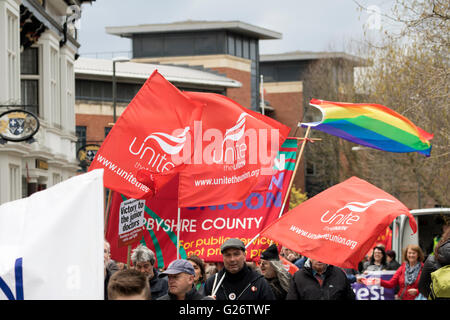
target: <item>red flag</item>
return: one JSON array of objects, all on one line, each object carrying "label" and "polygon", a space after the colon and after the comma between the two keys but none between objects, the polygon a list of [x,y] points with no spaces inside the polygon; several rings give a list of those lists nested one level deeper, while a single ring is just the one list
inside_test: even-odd
[{"label": "red flag", "polygon": [[[183,94],[156,71],[154,71],[122,114],[103,143],[89,169],[90,170],[104,168],[104,186],[132,198],[141,198],[153,193],[173,177],[174,172],[181,168],[180,153],[182,149],[191,149],[193,138],[192,130],[194,121],[200,119],[202,106]],[[139,170],[143,171],[138,175]]]},{"label": "red flag", "polygon": [[408,216],[410,225],[414,233],[418,230],[415,220],[410,213],[407,207],[394,197],[367,182],[356,177],[353,177],[322,192],[291,210],[264,230],[261,234],[298,252],[310,258],[341,267],[357,269],[357,266],[382,231],[399,215],[404,214]]},{"label": "red flag", "polygon": [[202,121],[194,126],[195,146],[194,158],[183,170],[180,174],[179,195],[179,207],[214,205],[243,201],[248,196],[263,172],[262,168],[272,166],[275,157],[280,147],[288,135],[290,128],[270,118],[245,108],[223,95],[209,93],[185,92],[186,95],[199,102],[203,103]]},{"label": "red flag", "polygon": [[[220,247],[228,238],[239,238],[246,243],[278,217],[294,169],[291,160],[296,158],[296,140],[288,138],[280,150],[278,158],[286,158],[286,164],[282,169],[270,176],[270,181],[265,185],[265,189],[252,190],[251,194],[244,201],[214,206],[181,208],[180,223],[180,257],[185,258],[192,254],[196,254],[207,262],[222,262]],[[177,257],[178,214],[177,206],[178,190],[178,179],[176,176],[162,188],[155,196],[141,199],[145,200],[144,219],[144,236],[138,240],[155,252],[157,264],[159,268],[166,266]],[[113,260],[125,262],[127,257],[127,247],[120,247],[119,232],[121,205],[129,199],[114,192],[112,198],[109,215],[109,222],[106,229],[106,239],[111,243],[111,256]],[[260,237],[247,248],[247,261],[256,260],[269,245],[270,240]],[[135,243],[132,248],[139,244]]]}]

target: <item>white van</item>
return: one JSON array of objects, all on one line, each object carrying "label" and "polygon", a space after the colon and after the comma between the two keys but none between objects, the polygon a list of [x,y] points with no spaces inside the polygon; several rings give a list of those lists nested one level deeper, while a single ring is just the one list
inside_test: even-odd
[{"label": "white van", "polygon": [[442,233],[442,225],[436,223],[436,219],[441,215],[449,215],[450,219],[450,208],[430,208],[426,209],[416,209],[409,211],[415,218],[418,228],[417,233],[413,234],[409,224],[409,218],[404,215],[399,216],[393,221],[392,236],[392,248],[396,253],[396,260],[400,263],[402,263],[402,254],[404,249],[410,244],[419,245],[422,250],[424,251],[425,257],[432,253],[433,238]]}]

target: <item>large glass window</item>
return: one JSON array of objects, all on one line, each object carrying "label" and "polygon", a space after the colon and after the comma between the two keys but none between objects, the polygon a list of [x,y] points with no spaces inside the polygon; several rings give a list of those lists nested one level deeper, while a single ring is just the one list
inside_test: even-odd
[{"label": "large glass window", "polygon": [[76,147],[76,151],[80,150],[78,149],[86,145],[86,126],[76,126],[76,135],[78,139],[77,140]]},{"label": "large glass window", "polygon": [[236,56],[241,57],[242,57],[242,38],[238,36],[236,36]]},{"label": "large glass window", "polygon": [[233,55],[235,55],[235,37],[232,35],[228,35],[227,39],[228,43],[228,54]]},{"label": "large glass window", "polygon": [[200,36],[195,39],[195,54],[212,54],[217,53],[217,38],[216,34],[209,34],[211,35]]},{"label": "large glass window", "polygon": [[250,59],[250,52],[249,45],[250,47],[249,40],[245,38],[244,38],[243,41],[243,57],[247,59]]},{"label": "large glass window", "polygon": [[7,22],[4,24],[2,19],[2,29],[5,24],[6,26],[6,30],[1,32],[6,36],[7,70],[1,70],[2,73],[6,71],[8,76],[8,83],[1,84],[4,86],[7,86],[9,99],[15,100],[18,96],[19,92],[18,84],[17,82],[19,70],[18,65],[17,65],[20,53],[19,52],[19,44],[18,42],[20,38],[19,32],[18,21],[18,17],[13,14],[8,10],[6,10]]},{"label": "large glass window", "polygon": [[39,71],[38,64],[38,48],[34,47],[32,47],[25,49],[21,54],[21,65],[20,63],[21,70],[21,74],[24,75],[38,75]]},{"label": "large glass window", "polygon": [[9,167],[9,173],[10,193],[10,201],[16,200],[20,198],[21,196],[21,176],[19,166],[10,164]]},{"label": "large glass window", "polygon": [[[107,81],[95,81],[91,80],[77,79],[76,82],[76,99],[92,100],[97,101],[112,101],[112,83]],[[142,84],[126,83],[117,83],[117,102],[122,102],[129,103],[135,96],[142,86]]]},{"label": "large glass window", "polygon": [[250,42],[250,59],[255,60],[257,59],[257,40],[251,39]]},{"label": "large glass window", "polygon": [[52,122],[57,125],[61,125],[61,108],[59,90],[59,55],[57,50],[52,47],[50,49],[50,102],[52,113]]},{"label": "large glass window", "polygon": [[190,37],[185,37],[179,36],[181,37],[168,37],[165,39],[164,46],[164,53],[171,56],[186,55],[193,55],[194,53],[194,39]]},{"label": "large glass window", "polygon": [[29,111],[35,114],[35,115],[39,115],[39,82],[40,78],[39,71],[39,47],[29,47],[22,52],[20,57],[21,59],[21,103],[25,106],[25,110]]},{"label": "large glass window", "polygon": [[111,131],[112,127],[104,127],[105,137],[106,138],[110,131]]}]

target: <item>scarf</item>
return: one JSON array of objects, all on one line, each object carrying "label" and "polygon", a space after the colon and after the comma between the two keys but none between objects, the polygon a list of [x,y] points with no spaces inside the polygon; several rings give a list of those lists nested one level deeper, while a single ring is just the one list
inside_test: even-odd
[{"label": "scarf", "polygon": [[412,267],[408,264],[410,263],[406,263],[405,274],[405,284],[406,286],[411,284],[415,282],[418,275],[421,269],[421,264],[422,263],[418,262]]}]

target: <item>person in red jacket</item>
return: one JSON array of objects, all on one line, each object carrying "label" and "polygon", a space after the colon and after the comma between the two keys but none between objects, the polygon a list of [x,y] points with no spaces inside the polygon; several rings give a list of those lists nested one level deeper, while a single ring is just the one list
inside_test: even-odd
[{"label": "person in red jacket", "polygon": [[396,272],[390,280],[378,280],[380,285],[387,288],[393,288],[398,285],[399,287],[398,295],[401,300],[414,300],[419,294],[418,285],[423,266],[424,254],[421,248],[416,245],[408,245],[403,256],[404,263],[398,268]]}]

